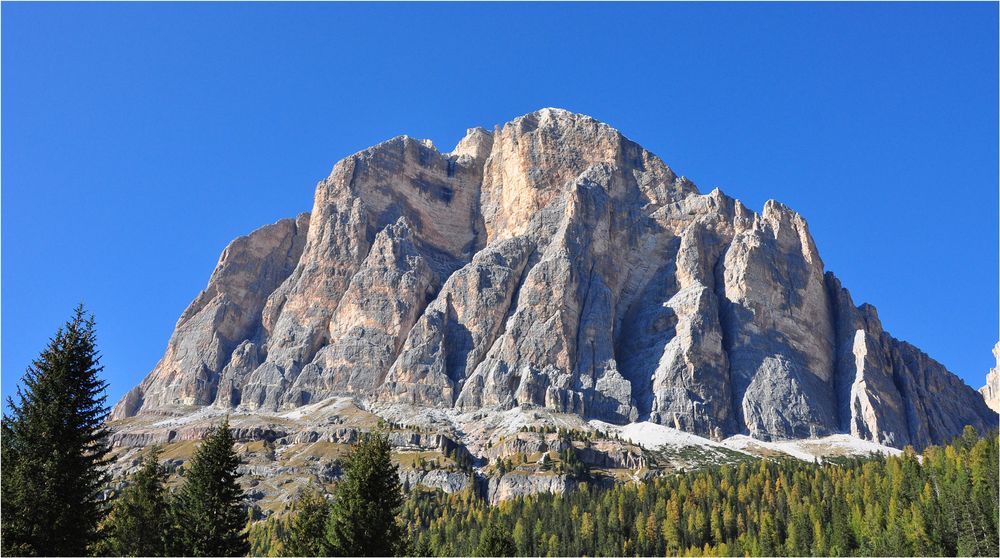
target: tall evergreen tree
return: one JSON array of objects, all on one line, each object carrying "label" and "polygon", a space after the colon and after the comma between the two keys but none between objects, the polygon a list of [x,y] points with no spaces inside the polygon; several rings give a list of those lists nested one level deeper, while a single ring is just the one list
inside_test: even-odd
[{"label": "tall evergreen tree", "polygon": [[109,444],[104,422],[108,414],[105,391],[106,384],[98,375],[103,369],[96,346],[95,321],[79,305],[68,323],[59,329],[46,348],[27,370],[17,391],[17,401],[7,399],[11,414],[2,417],[2,481],[0,487],[2,502],[2,553],[6,555],[84,555],[97,537],[97,526],[108,511],[102,493],[109,479],[104,467],[108,461]]},{"label": "tall evergreen tree", "polygon": [[366,435],[351,451],[343,480],[338,485],[326,529],[327,550],[331,555],[354,556],[389,556],[406,553],[406,537],[397,515],[403,503],[401,488],[396,465],[392,464],[388,436],[380,431]]},{"label": "tall evergreen tree", "polygon": [[167,543],[173,539],[170,529],[169,509],[165,487],[166,471],[158,462],[159,448],[154,447],[147,454],[140,469],[130,478],[130,483],[115,501],[111,512],[101,529],[102,539],[96,549],[96,554],[116,556],[166,556],[168,552]]},{"label": "tall evergreen tree", "polygon": [[185,482],[176,497],[174,515],[175,542],[177,546],[171,549],[171,553],[189,556],[241,556],[247,554],[249,547],[244,529],[246,517],[243,506],[247,497],[237,482],[240,460],[234,449],[234,440],[230,431],[228,417],[222,423],[207,434],[196,451],[185,474]]}]

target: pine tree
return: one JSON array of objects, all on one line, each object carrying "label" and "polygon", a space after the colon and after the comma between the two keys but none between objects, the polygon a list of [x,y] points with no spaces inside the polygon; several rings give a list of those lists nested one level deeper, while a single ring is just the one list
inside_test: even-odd
[{"label": "pine tree", "polygon": [[18,402],[8,399],[11,415],[4,414],[2,421],[2,480],[0,487],[2,503],[2,553],[6,555],[84,555],[97,538],[97,527],[108,511],[102,494],[109,478],[103,467],[108,463],[109,446],[104,422],[109,411],[105,405],[105,382],[97,376],[103,369],[96,347],[95,321],[80,305],[69,322],[59,329],[46,348],[27,370],[17,391]]},{"label": "pine tree", "polygon": [[325,527],[329,514],[330,507],[323,495],[316,491],[308,491],[301,494],[295,503],[293,510],[294,514],[290,522],[287,547],[287,553],[291,556],[323,556],[324,546]]},{"label": "pine tree", "polygon": [[114,502],[112,510],[101,530],[103,538],[96,548],[96,553],[100,555],[127,556],[166,556],[168,551],[167,544],[172,538],[170,531],[169,508],[164,484],[166,480],[166,472],[158,462],[159,448],[153,447],[146,456],[141,467],[132,477],[129,485]]},{"label": "pine tree", "polygon": [[403,500],[396,466],[391,463],[388,436],[381,432],[375,432],[366,435],[351,451],[343,480],[339,483],[326,528],[327,551],[332,555],[355,556],[389,556],[406,551],[404,531],[396,516],[402,506]]},{"label": "pine tree", "polygon": [[176,539],[177,547],[172,549],[172,553],[188,556],[241,556],[247,554],[249,548],[244,530],[246,517],[243,508],[246,496],[237,482],[240,460],[233,448],[234,442],[227,417],[222,424],[208,432],[196,452],[185,475],[185,481],[176,499],[174,514],[174,527],[178,533]]}]

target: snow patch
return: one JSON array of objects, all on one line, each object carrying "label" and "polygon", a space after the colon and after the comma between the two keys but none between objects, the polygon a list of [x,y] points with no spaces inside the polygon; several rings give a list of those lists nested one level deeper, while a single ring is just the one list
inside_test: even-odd
[{"label": "snow patch", "polygon": [[901,455],[901,450],[885,446],[846,434],[838,434],[825,437],[812,439],[770,441],[759,440],[743,435],[732,436],[723,441],[723,445],[739,451],[759,454],[771,452],[782,453],[795,458],[806,461],[822,460],[829,457],[850,456],[864,456],[874,453],[878,453],[886,455]]},{"label": "snow patch", "polygon": [[665,446],[676,446],[685,447],[690,446],[720,448],[724,445],[706,438],[652,422],[642,422],[632,423],[622,426],[615,425],[592,419],[588,424],[594,428],[606,434],[617,435],[628,441],[649,449],[658,449]]},{"label": "snow patch", "polygon": [[732,436],[720,442],[651,422],[639,422],[622,426],[610,424],[597,420],[591,420],[588,424],[595,429],[609,435],[617,435],[623,439],[648,449],[656,450],[668,447],[697,447],[713,449],[727,449],[751,455],[772,456],[779,454],[809,462],[831,457],[850,456],[865,456],[875,453],[887,455],[901,455],[901,450],[858,438],[847,434],[838,434],[820,438],[796,440],[764,441],[744,435]]}]

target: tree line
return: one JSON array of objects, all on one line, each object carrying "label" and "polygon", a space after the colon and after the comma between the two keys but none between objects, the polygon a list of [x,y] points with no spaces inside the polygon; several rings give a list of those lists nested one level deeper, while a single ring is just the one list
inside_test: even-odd
[{"label": "tree line", "polygon": [[[711,467],[608,488],[586,484],[568,494],[543,494],[519,497],[492,507],[470,488],[452,495],[417,487],[406,493],[400,513],[410,554],[421,556],[824,556],[998,556],[998,437],[996,431],[982,438],[970,427],[949,446],[927,448],[920,456],[909,447],[901,455],[838,459],[817,464],[791,459],[761,459]],[[315,555],[294,541],[310,537],[302,527],[313,513],[303,508],[303,502],[319,501],[313,493],[291,505],[290,513],[257,523],[249,534],[255,555],[277,556]]]},{"label": "tree line", "polygon": [[746,461],[734,466],[728,464],[606,488],[584,486],[568,494],[543,494],[518,498],[493,506],[463,494],[452,495],[416,490],[409,494],[402,511],[420,553],[433,556],[475,555],[485,533],[499,531],[509,533],[515,556],[675,556],[778,556],[910,556],[941,555],[998,556],[998,440],[996,432],[982,438],[970,428],[949,446],[928,448],[919,456],[910,448],[901,455],[842,459],[817,464],[791,459]]},{"label": "tree line", "polygon": [[573,492],[519,497],[491,507],[475,489],[475,483],[455,495],[420,487],[402,488],[386,432],[376,430],[353,446],[333,494],[316,489],[299,493],[284,512],[256,522],[239,481],[239,460],[227,419],[209,432],[182,471],[180,487],[170,492],[157,448],[151,448],[119,493],[110,490],[107,416],[94,321],[80,307],[29,368],[2,422],[2,511],[0,552],[13,556],[70,556],[93,555],[144,556],[403,556],[547,556],[916,555],[998,556],[998,462],[998,432],[981,437],[971,427],[947,446],[927,448],[919,455],[908,447],[901,455],[833,459],[822,463],[765,459],[751,460],[606,487],[586,482]]}]

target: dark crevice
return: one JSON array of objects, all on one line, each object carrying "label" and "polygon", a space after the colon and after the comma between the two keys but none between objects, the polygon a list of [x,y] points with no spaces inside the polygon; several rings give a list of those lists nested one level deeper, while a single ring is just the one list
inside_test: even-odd
[{"label": "dark crevice", "polygon": [[834,402],[837,415],[839,430],[843,433],[850,433],[851,412],[850,407],[850,388],[855,378],[848,378],[845,371],[849,369],[845,358],[848,342],[852,345],[850,352],[853,356],[853,334],[846,337],[842,335],[849,324],[842,323],[843,311],[841,305],[843,298],[843,290],[836,278],[831,272],[826,272],[824,278],[824,287],[827,297],[827,304],[832,321],[834,335],[833,342],[833,380]]},{"label": "dark crevice", "polygon": [[[581,307],[577,317],[576,351],[575,350],[573,368],[578,370],[579,364],[579,352],[582,344],[583,326],[583,322],[590,304],[589,296],[594,276],[594,269],[595,265],[592,261],[588,274],[588,278],[582,299]],[[591,366],[593,371],[594,364],[592,361]]]},{"label": "dark crevice", "polygon": [[[654,397],[652,379],[665,347],[676,335],[676,316],[672,310],[663,308],[663,303],[671,299],[678,291],[676,280],[676,258],[679,241],[668,243],[667,256],[663,264],[656,268],[641,287],[636,287],[636,293],[629,306],[621,315],[621,326],[614,339],[614,353],[621,375],[630,382],[632,401],[637,411],[639,420],[649,420]],[[648,324],[649,328],[639,328],[643,324]]]},{"label": "dark crevice", "polygon": [[723,425],[723,430],[731,429],[730,433],[737,433],[748,434],[749,432],[743,417],[742,406],[742,392],[738,397],[733,377],[731,352],[733,345],[733,340],[729,332],[733,326],[727,309],[730,304],[725,292],[725,256],[727,249],[722,249],[713,266],[713,291],[717,300],[718,318],[722,340],[722,350],[726,356],[726,364],[724,375],[730,387],[730,425]]},{"label": "dark crevice", "polygon": [[[915,413],[914,405],[919,399],[919,394],[912,393],[906,380],[902,375],[897,365],[896,358],[892,358],[891,351],[890,352],[888,361],[891,371],[891,377],[895,388],[900,395],[904,406],[903,413],[909,439],[909,443],[915,446],[922,446],[923,444],[917,440],[916,432],[914,427]],[[880,339],[880,345],[885,343],[885,339]],[[890,338],[887,344],[891,344],[894,340]],[[883,338],[887,336],[883,332]]]}]

